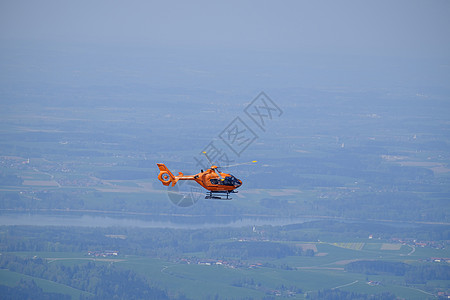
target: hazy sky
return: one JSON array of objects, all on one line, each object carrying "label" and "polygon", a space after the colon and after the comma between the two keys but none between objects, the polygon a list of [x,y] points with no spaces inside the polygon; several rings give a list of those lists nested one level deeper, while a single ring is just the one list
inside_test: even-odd
[{"label": "hazy sky", "polygon": [[11,43],[17,40],[27,40],[70,43],[119,43],[157,47],[242,49],[285,51],[330,54],[353,54],[368,55],[447,58],[450,51],[450,1],[272,1],[158,1],[66,1],[56,0],[30,1],[16,0],[12,1],[0,0],[0,43]]}]

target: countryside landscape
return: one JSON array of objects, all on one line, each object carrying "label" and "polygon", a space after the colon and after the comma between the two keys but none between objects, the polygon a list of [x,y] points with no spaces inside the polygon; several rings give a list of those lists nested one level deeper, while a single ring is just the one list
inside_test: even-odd
[{"label": "countryside landscape", "polygon": [[[122,1],[66,2],[48,0],[40,1],[3,1],[0,5],[0,299],[174,299],[368,299],[450,299],[450,41],[450,5],[445,1],[317,1],[265,1],[191,2]],[[180,181],[174,186],[164,186],[158,178],[160,162],[175,174],[194,175],[215,166],[243,181],[229,200],[205,199],[207,191],[194,181]]]},{"label": "countryside landscape", "polygon": [[[2,125],[1,260],[1,284],[12,293],[39,293],[46,297],[81,299],[119,297],[185,299],[243,299],[288,297],[302,299],[320,299],[334,296],[367,299],[424,299],[445,298],[449,291],[449,228],[448,221],[449,170],[444,111],[440,119],[434,107],[424,107],[421,97],[415,96],[416,107],[404,112],[400,121],[395,104],[390,104],[391,111],[384,110],[385,101],[395,101],[370,92],[364,95],[374,99],[372,107],[359,107],[355,100],[333,102],[325,100],[331,92],[316,91],[307,96],[320,99],[312,105],[301,101],[292,106],[286,101],[276,102],[284,111],[282,116],[268,120],[266,133],[259,131],[260,137],[239,157],[229,153],[229,160],[246,161],[257,158],[258,164],[240,166],[231,172],[245,183],[232,200],[226,201],[188,198],[191,186],[182,184],[176,191],[165,187],[157,180],[156,162],[165,162],[173,171],[198,172],[197,158],[202,159],[201,152],[213,141],[219,145],[221,141],[215,137],[228,122],[225,116],[216,119],[217,127],[204,129],[211,140],[199,139],[194,142],[182,137],[194,131],[179,118],[172,120],[162,132],[156,127],[174,110],[169,106],[153,107],[135,101],[136,108],[120,105],[107,109],[101,105],[62,108],[53,103],[35,105],[18,101],[3,105]],[[230,111],[230,120],[246,108],[242,105]],[[317,121],[314,110],[326,116]],[[357,97],[348,92],[341,97]],[[313,128],[296,124],[314,124]],[[190,106],[191,113],[200,107]],[[199,119],[209,120],[207,113]],[[186,198],[192,202],[177,201]]]}]

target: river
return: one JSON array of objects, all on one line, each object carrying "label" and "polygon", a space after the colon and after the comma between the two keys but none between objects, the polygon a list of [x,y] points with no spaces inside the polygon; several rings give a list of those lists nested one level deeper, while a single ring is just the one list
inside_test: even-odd
[{"label": "river", "polygon": [[269,225],[278,226],[302,223],[314,220],[314,218],[285,218],[265,216],[245,216],[241,217],[223,216],[200,216],[168,215],[134,216],[127,215],[113,214],[73,213],[65,213],[61,212],[55,213],[40,213],[8,212],[0,212],[0,226],[67,226],[90,227],[121,227],[154,228],[194,229],[203,228],[230,227],[257,226]]}]

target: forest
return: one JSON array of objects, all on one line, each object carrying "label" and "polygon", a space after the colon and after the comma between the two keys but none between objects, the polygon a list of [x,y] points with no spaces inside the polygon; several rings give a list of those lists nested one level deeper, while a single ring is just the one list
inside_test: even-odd
[{"label": "forest", "polygon": [[2,299],[10,300],[25,299],[31,299],[54,300],[69,300],[71,299],[70,295],[67,295],[59,293],[55,293],[45,292],[36,284],[34,280],[27,280],[21,279],[17,286],[11,287],[3,285],[0,285],[0,295],[2,295]]},{"label": "forest", "polygon": [[362,273],[368,275],[374,275],[387,273],[388,274],[392,274],[396,276],[405,276],[406,283],[411,284],[424,284],[429,280],[450,280],[450,266],[446,265],[424,264],[416,266],[400,262],[395,262],[381,261],[360,261],[352,262],[346,265],[345,270],[349,272],[353,272]]},{"label": "forest", "polygon": [[309,294],[305,299],[316,300],[321,300],[325,299],[334,300],[392,300],[399,299],[395,295],[389,292],[385,292],[380,294],[366,294],[354,292],[349,292],[336,289],[332,290],[327,288],[326,290],[322,290]]},{"label": "forest", "polygon": [[[5,254],[0,256],[0,268],[39,278],[45,279],[72,287],[84,291],[82,299],[169,299],[166,292],[154,287],[143,277],[129,270],[124,270],[117,268],[114,264],[108,265],[98,265],[92,262],[71,266],[58,265],[39,258],[23,258],[11,255]],[[25,287],[28,293],[33,287]],[[20,294],[15,295],[20,296]]]}]

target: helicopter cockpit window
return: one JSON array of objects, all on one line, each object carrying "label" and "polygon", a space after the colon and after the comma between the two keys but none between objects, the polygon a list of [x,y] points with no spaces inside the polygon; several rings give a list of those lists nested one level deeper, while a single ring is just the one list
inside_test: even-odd
[{"label": "helicopter cockpit window", "polygon": [[229,176],[225,177],[224,181],[223,182],[224,185],[227,185],[232,186],[237,184],[238,182],[238,181],[235,177],[231,175],[232,176]]},{"label": "helicopter cockpit window", "polygon": [[223,180],[221,180],[217,178],[210,179],[211,184],[218,185],[224,185],[231,186],[240,185],[239,181],[233,176],[231,176],[233,175],[225,177]]},{"label": "helicopter cockpit window", "polygon": [[237,178],[232,175],[230,175],[230,177],[225,178],[228,179],[228,185],[239,186],[240,186],[241,183],[240,182]]},{"label": "helicopter cockpit window", "polygon": [[211,184],[217,185],[222,183],[221,182],[219,179],[215,179],[214,177],[214,179],[210,179]]},{"label": "helicopter cockpit window", "polygon": [[229,176],[225,177],[225,178],[223,182],[224,185],[232,185],[232,178]]}]

